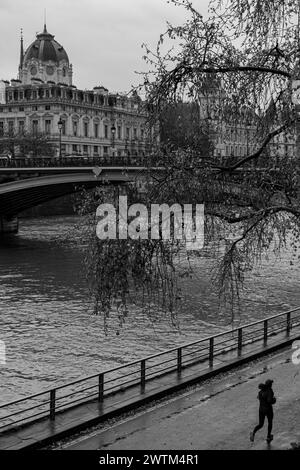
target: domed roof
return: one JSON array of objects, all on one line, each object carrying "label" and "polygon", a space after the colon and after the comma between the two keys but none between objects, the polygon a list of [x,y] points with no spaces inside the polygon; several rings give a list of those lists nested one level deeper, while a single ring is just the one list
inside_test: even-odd
[{"label": "domed roof", "polygon": [[54,36],[47,32],[46,25],[44,27],[44,31],[36,36],[36,39],[27,49],[24,56],[24,65],[31,59],[36,59],[43,62],[52,61],[58,63],[63,60],[69,62],[68,56],[66,52],[62,46],[55,40],[54,41]]}]

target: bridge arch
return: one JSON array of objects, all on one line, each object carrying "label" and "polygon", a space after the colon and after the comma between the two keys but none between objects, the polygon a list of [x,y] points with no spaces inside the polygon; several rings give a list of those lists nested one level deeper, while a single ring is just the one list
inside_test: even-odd
[{"label": "bridge arch", "polygon": [[7,182],[0,185],[0,216],[10,217],[15,216],[27,209],[60,197],[65,195],[74,193],[78,191],[82,188],[91,188],[105,184],[119,184],[134,180],[134,175],[119,168],[102,170],[94,168],[94,171],[86,172],[55,174],[50,174],[46,176],[40,176]]}]

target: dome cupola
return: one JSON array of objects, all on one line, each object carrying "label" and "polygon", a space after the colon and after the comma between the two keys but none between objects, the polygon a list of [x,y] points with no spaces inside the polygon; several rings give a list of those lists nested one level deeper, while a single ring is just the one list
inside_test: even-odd
[{"label": "dome cupola", "polygon": [[29,84],[37,80],[44,82],[50,81],[57,83],[63,83],[68,85],[72,85],[72,65],[70,65],[68,56],[63,46],[54,39],[54,35],[48,33],[47,28],[45,23],[43,32],[37,34],[34,42],[27,48],[23,57],[20,62],[19,77],[23,84]]},{"label": "dome cupola", "polygon": [[51,61],[59,65],[60,62],[63,61],[69,64],[68,56],[66,52],[62,46],[55,40],[53,35],[47,32],[46,24],[42,33],[37,34],[36,39],[28,48],[25,53],[24,58],[24,65],[30,61],[31,59],[35,59],[41,62],[46,62]]}]

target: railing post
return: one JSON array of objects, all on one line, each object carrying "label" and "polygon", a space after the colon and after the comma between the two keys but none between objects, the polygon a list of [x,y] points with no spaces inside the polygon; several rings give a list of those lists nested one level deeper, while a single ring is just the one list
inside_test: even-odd
[{"label": "railing post", "polygon": [[243,330],[244,329],[240,328],[238,330],[238,356],[242,355],[241,354],[242,348],[243,334]]},{"label": "railing post", "polygon": [[266,345],[268,340],[268,320],[265,320],[264,323],[264,345]]},{"label": "railing post", "polygon": [[104,375],[102,372],[98,377],[98,400],[99,402],[103,402],[104,388]]},{"label": "railing post", "polygon": [[291,326],[291,314],[289,311],[287,314],[286,332],[287,336],[291,335],[290,334]]},{"label": "railing post", "polygon": [[50,420],[55,420],[55,406],[56,394],[56,390],[54,389],[52,390],[50,390]]},{"label": "railing post", "polygon": [[141,387],[144,391],[145,388],[146,376],[146,360],[141,360]]},{"label": "railing post", "polygon": [[209,366],[212,367],[213,367],[214,351],[214,337],[211,337],[209,340]]},{"label": "railing post", "polygon": [[178,373],[180,373],[182,369],[182,348],[178,348],[177,351],[177,369]]}]

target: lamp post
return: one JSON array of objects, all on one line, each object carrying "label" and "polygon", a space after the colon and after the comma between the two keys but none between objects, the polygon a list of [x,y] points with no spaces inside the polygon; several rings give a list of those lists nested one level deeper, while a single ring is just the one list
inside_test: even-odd
[{"label": "lamp post", "polygon": [[114,156],[115,139],[116,128],[114,124],[111,128],[112,140],[112,156]]},{"label": "lamp post", "polygon": [[62,132],[63,122],[60,117],[59,121],[58,121],[59,137],[59,158],[61,161],[62,155],[61,144],[61,140]]},{"label": "lamp post", "polygon": [[182,118],[181,114],[179,114],[177,120],[178,129],[178,133],[177,135],[179,136],[179,140],[181,138],[182,128]]}]

